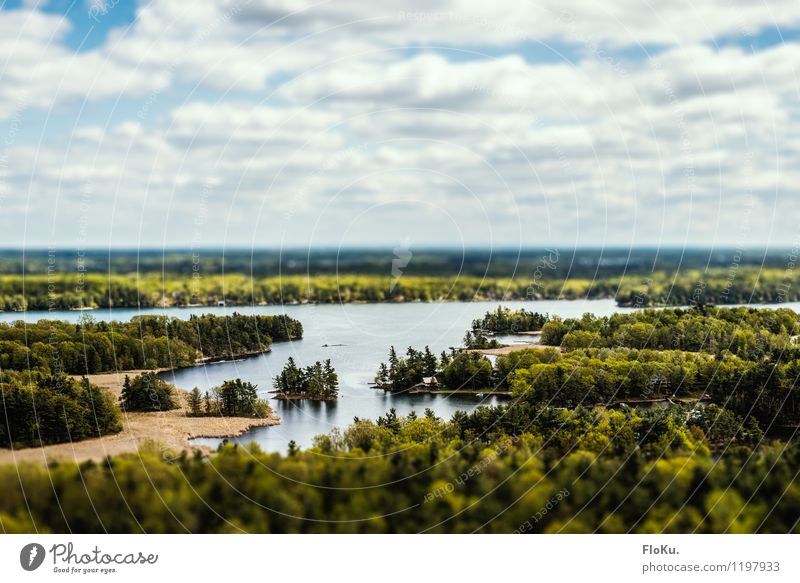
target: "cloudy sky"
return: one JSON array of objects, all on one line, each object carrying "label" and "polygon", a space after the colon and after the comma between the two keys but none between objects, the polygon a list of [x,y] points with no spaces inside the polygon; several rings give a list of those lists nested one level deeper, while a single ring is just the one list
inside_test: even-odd
[{"label": "cloudy sky", "polygon": [[411,244],[457,246],[679,246],[794,245],[800,238],[800,5],[797,0],[492,0],[359,1],[353,0],[147,0],[0,1],[0,246],[334,246]]}]

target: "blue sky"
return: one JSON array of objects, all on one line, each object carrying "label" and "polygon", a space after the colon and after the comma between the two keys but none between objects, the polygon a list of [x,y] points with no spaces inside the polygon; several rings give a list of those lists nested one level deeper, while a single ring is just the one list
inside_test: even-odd
[{"label": "blue sky", "polygon": [[199,0],[192,2],[110,0],[37,2],[18,0],[0,6],[0,246],[388,245],[408,239],[419,245],[474,246],[599,246],[768,245],[787,247],[800,239],[800,211],[794,203],[800,165],[800,114],[796,65],[800,60],[800,6],[794,0],[744,1],[682,0],[655,6],[628,0],[611,0],[601,5],[587,0],[484,3],[472,0],[386,2],[374,6],[351,0]]}]

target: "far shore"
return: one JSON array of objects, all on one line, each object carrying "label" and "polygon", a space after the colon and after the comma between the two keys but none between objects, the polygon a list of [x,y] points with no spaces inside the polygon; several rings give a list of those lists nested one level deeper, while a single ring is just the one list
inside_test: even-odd
[{"label": "far shore", "polygon": [[[141,413],[123,411],[121,420],[123,429],[118,433],[81,441],[12,450],[0,448],[0,463],[47,463],[51,461],[102,461],[107,455],[135,452],[146,442],[156,442],[163,450],[165,455],[199,451],[207,455],[212,448],[192,444],[190,440],[197,438],[215,438],[238,437],[256,427],[278,425],[281,419],[273,414],[264,418],[230,417],[190,417],[187,404],[188,392],[175,387],[181,407],[170,411]],[[108,390],[118,399],[121,392],[125,376],[134,376],[148,371],[132,370],[92,375],[86,375],[90,382]],[[155,369],[155,372],[164,372],[170,369]]]}]

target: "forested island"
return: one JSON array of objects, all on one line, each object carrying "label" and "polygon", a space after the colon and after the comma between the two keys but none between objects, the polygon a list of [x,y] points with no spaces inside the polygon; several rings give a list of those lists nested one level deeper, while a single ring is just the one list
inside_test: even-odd
[{"label": "forested island", "polygon": [[278,399],[306,399],[320,401],[332,401],[338,399],[339,385],[339,378],[329,358],[323,362],[317,361],[312,365],[302,368],[298,367],[293,358],[289,357],[287,363],[273,382],[274,393]]}]

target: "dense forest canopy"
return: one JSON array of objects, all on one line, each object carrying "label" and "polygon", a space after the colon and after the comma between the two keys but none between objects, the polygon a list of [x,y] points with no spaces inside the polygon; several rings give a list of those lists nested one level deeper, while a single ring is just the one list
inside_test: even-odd
[{"label": "dense forest canopy", "polygon": [[112,396],[104,390],[92,384],[85,378],[79,380],[62,374],[52,374],[38,370],[21,372],[3,370],[0,376],[0,395],[2,399],[2,414],[0,418],[0,447],[11,447],[35,446],[74,441],[115,433],[121,430],[119,410]]},{"label": "dense forest canopy", "polygon": [[26,370],[30,368],[41,368],[73,374],[92,374],[105,371],[168,368],[194,365],[198,358],[229,358],[267,350],[272,342],[302,337],[302,323],[285,315],[269,316],[252,316],[235,313],[229,316],[201,315],[184,320],[162,316],[136,316],[128,322],[114,322],[95,321],[88,317],[76,324],[52,320],[41,320],[35,323],[14,322],[0,324],[0,370]]},{"label": "dense forest canopy", "polygon": [[132,380],[127,374],[124,378],[120,399],[121,410],[128,412],[141,412],[166,411],[180,407],[179,398],[170,384],[159,377],[156,373],[151,371],[135,376]]},{"label": "dense forest canopy", "polygon": [[[391,347],[388,362],[380,365],[375,378],[376,386],[393,391],[403,391],[424,385],[424,379],[436,379],[435,388],[455,390],[500,391],[544,405],[569,407],[683,399],[711,401],[770,429],[800,425],[800,348],[793,342],[800,329],[797,313],[787,309],[765,310],[741,307],[646,310],[603,317],[587,314],[580,318],[563,320],[555,317],[543,324],[542,345],[498,356],[493,366],[476,348],[475,338],[486,338],[468,334],[465,340],[467,350],[453,350],[436,358],[427,346],[422,351],[409,347],[402,357]],[[514,313],[500,309],[473,324],[474,329],[498,318],[503,331]]]},{"label": "dense forest canopy", "polygon": [[587,313],[581,318],[562,319],[554,317],[543,326],[541,341],[545,345],[561,346],[566,349],[621,346],[633,348],[674,349],[709,352],[719,354],[728,351],[748,358],[757,359],[773,353],[795,353],[794,336],[800,334],[800,325],[797,314],[790,309],[722,308],[695,308],[686,309],[645,310],[600,317]]},{"label": "dense forest canopy", "polygon": [[[0,501],[0,523],[6,532],[153,532],[483,532],[488,533],[543,532],[659,533],[664,532],[797,532],[800,515],[800,492],[794,479],[800,469],[798,445],[764,441],[758,428],[715,406],[620,410],[544,408],[525,404],[486,408],[445,421],[430,413],[400,417],[392,412],[375,423],[359,420],[344,431],[318,437],[313,448],[301,452],[294,446],[287,455],[263,453],[257,446],[224,446],[208,460],[183,456],[166,461],[159,448],[111,458],[100,464],[0,467],[0,480],[9,486]],[[59,512],[57,503],[67,496],[71,502]],[[36,491],[26,509],[23,493]],[[163,503],[152,503],[159,493]]]},{"label": "dense forest canopy", "polygon": [[498,306],[496,310],[487,313],[481,318],[473,320],[472,331],[495,334],[513,334],[525,332],[539,331],[549,319],[548,315],[523,309],[519,310],[512,310],[503,306]]}]

